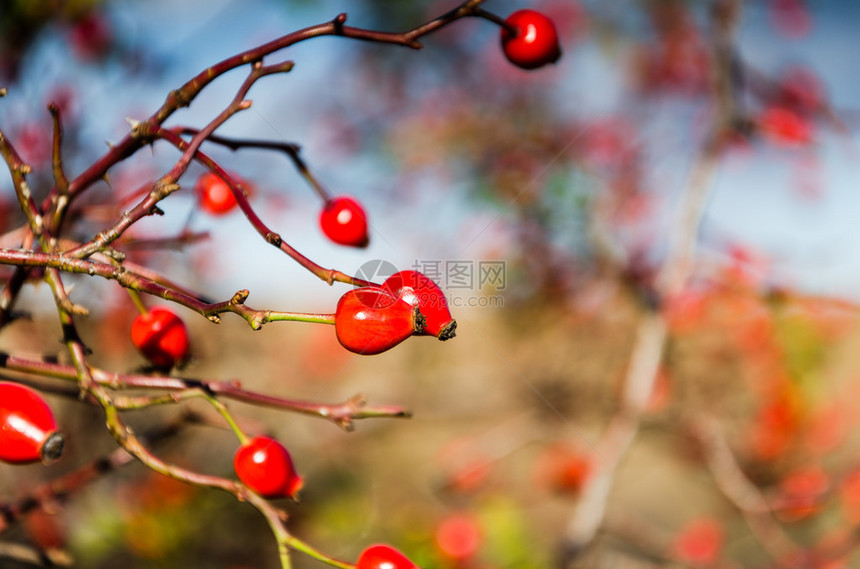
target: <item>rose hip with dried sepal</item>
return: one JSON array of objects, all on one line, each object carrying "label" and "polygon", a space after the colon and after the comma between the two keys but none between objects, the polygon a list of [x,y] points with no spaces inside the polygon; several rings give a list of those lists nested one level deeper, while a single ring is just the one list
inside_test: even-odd
[{"label": "rose hip with dried sepal", "polygon": [[440,340],[447,340],[455,336],[457,325],[451,314],[444,294],[440,287],[431,279],[422,273],[414,270],[405,270],[392,275],[385,280],[382,287],[413,306],[417,306],[426,320],[423,334],[436,336]]},{"label": "rose hip with dried sepal", "polygon": [[38,393],[28,387],[12,382],[0,382],[0,461],[12,464],[27,464],[41,461],[46,464],[58,459],[62,453],[64,440],[58,431],[51,409]]},{"label": "rose hip with dried sepal", "polygon": [[364,355],[378,354],[395,346],[414,334],[422,334],[425,324],[425,319],[418,307],[392,294],[388,290],[378,287],[369,286],[350,290],[339,299],[335,315],[335,326],[337,338],[341,345],[350,351]]}]

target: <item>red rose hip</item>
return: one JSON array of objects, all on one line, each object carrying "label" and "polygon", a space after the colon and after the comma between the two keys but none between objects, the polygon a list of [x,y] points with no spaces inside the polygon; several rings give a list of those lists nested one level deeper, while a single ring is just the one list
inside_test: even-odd
[{"label": "red rose hip", "polygon": [[[501,43],[504,54],[509,61],[520,68],[530,70],[538,68],[550,63],[554,63],[562,56],[557,32],[554,24],[551,19],[539,12],[527,9],[522,9],[511,14],[505,21],[507,26],[503,27],[501,33]],[[516,33],[512,33],[512,29],[516,29]]]},{"label": "red rose hip", "polygon": [[411,561],[404,555],[392,547],[384,544],[376,544],[365,549],[360,555],[356,565],[356,569],[419,569],[418,566]]},{"label": "red rose hip", "polygon": [[266,498],[280,498],[284,497],[295,499],[303,484],[302,478],[296,473],[291,456],[285,447],[278,441],[269,437],[259,436],[251,439],[240,447],[234,455],[234,468],[237,475],[242,482],[255,492]]},{"label": "red rose hip", "polygon": [[131,329],[131,339],[141,354],[156,366],[164,368],[172,367],[186,359],[189,351],[189,342],[186,328],[182,320],[170,309],[163,307],[154,307],[145,314],[140,314],[134,319]]},{"label": "red rose hip", "polygon": [[335,328],[338,341],[348,350],[363,355],[371,355],[380,353],[393,347],[412,335],[423,332],[425,319],[417,307],[393,295],[385,289],[369,286],[351,290],[342,296],[338,303],[335,315]]},{"label": "red rose hip", "polygon": [[195,186],[195,190],[200,206],[206,211],[214,215],[223,215],[231,211],[237,204],[236,199],[228,184],[222,178],[211,172],[207,172],[200,176]]},{"label": "red rose hip", "polygon": [[358,201],[349,197],[341,196],[327,201],[320,215],[319,223],[324,234],[332,241],[338,244],[362,248],[369,244],[367,218],[364,210]]},{"label": "red rose hip", "polygon": [[24,464],[42,461],[46,464],[60,457],[63,447],[63,437],[57,430],[56,425],[51,409],[38,393],[27,387],[13,382],[0,382],[0,461],[12,464]]},{"label": "red rose hip", "polygon": [[382,287],[395,296],[418,308],[426,320],[425,327],[423,334],[436,336],[439,340],[446,340],[455,336],[456,322],[452,317],[444,294],[440,287],[432,280],[422,273],[412,270],[406,270],[394,274],[387,278]]}]

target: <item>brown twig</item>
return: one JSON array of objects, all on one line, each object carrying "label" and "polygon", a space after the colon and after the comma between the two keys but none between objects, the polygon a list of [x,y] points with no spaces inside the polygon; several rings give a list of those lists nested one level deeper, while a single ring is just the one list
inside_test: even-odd
[{"label": "brown twig", "polygon": [[[206,141],[220,145],[235,151],[243,148],[264,149],[282,152],[290,158],[299,173],[324,202],[330,201],[331,196],[324,184],[311,172],[307,164],[301,156],[301,147],[297,144],[291,142],[250,139],[235,139],[215,135],[210,135]],[[194,135],[200,131],[189,127],[178,127],[170,130],[177,134],[187,134]]]},{"label": "brown twig", "polygon": [[[352,430],[354,420],[370,418],[408,418],[412,414],[399,406],[388,406],[368,405],[363,395],[357,395],[342,403],[327,404],[290,399],[244,389],[236,382],[225,382],[214,380],[112,373],[98,368],[91,368],[92,378],[99,384],[114,389],[141,389],[169,391],[173,392],[194,389],[203,389],[214,395],[238,401],[300,413],[326,419],[347,430]],[[75,379],[75,368],[68,365],[24,358],[0,352],[0,367],[8,371],[24,373],[32,376],[71,380]]]},{"label": "brown twig", "polygon": [[220,313],[234,313],[245,319],[253,329],[259,330],[264,324],[275,321],[301,321],[333,324],[333,314],[314,314],[252,309],[244,304],[250,293],[246,290],[237,291],[229,300],[213,303],[204,302],[199,298],[181,290],[176,290],[135,273],[125,266],[85,259],[68,258],[61,254],[40,253],[19,249],[0,249],[0,263],[10,265],[54,269],[64,272],[96,276],[115,281],[125,288],[163,298],[184,306],[201,314],[214,323],[220,322]]},{"label": "brown twig", "polygon": [[[198,151],[195,156],[197,160],[212,171],[228,185],[236,198],[238,205],[256,231],[266,242],[282,251],[314,275],[331,285],[335,282],[342,282],[357,286],[366,286],[374,284],[334,269],[327,269],[315,263],[283,240],[280,234],[269,228],[256,213],[236,180],[213,160],[203,153]],[[188,143],[169,129],[160,129],[157,135],[185,152]]]},{"label": "brown twig", "polygon": [[[754,485],[742,471],[729,445],[715,420],[707,417],[698,417],[689,421],[690,431],[700,443],[704,452],[705,461],[717,486],[726,498],[739,510],[750,529],[776,564],[782,567],[800,567],[796,561],[802,557],[802,550],[796,545],[773,517],[771,507],[758,487]],[[789,563],[785,560],[796,560]]]},{"label": "brown twig", "polygon": [[48,550],[39,550],[23,544],[4,542],[0,542],[0,558],[13,560],[40,567],[67,567],[73,565],[73,560],[66,552],[52,549]]},{"label": "brown twig", "polygon": [[[46,505],[63,501],[83,487],[104,475],[134,461],[133,457],[121,447],[112,452],[60,477],[50,481],[16,498],[13,502],[0,504],[0,534],[7,530],[18,520],[34,510]],[[175,436],[185,427],[196,420],[192,414],[185,414],[177,419],[149,431],[142,437],[151,444],[157,444],[164,440]]]}]

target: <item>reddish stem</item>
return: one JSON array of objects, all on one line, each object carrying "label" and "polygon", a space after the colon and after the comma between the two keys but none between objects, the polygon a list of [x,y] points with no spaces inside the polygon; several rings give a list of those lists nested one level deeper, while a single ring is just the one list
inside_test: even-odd
[{"label": "reddish stem", "polygon": [[[401,406],[367,405],[364,397],[359,394],[342,403],[328,404],[291,399],[260,393],[242,388],[237,382],[225,382],[213,380],[144,375],[114,373],[96,368],[91,368],[92,378],[97,384],[113,389],[153,389],[174,392],[195,389],[203,389],[212,394],[237,401],[291,411],[327,419],[347,430],[352,430],[354,420],[369,418],[408,418],[412,414]],[[73,366],[62,364],[28,359],[0,352],[0,367],[9,371],[39,376],[68,380],[76,380],[76,371]]]},{"label": "reddish stem", "polygon": [[[333,269],[327,269],[313,262],[283,240],[280,234],[276,233],[263,222],[252,208],[247,198],[240,188],[238,183],[219,165],[204,153],[198,150],[195,154],[195,159],[209,169],[225,182],[233,193],[240,208],[256,231],[263,237],[266,242],[280,249],[303,267],[322,280],[331,285],[334,281],[347,283],[356,286],[368,286],[374,283],[354,277]],[[178,135],[168,129],[159,129],[157,136],[169,142],[184,152],[188,147],[188,143]]]}]

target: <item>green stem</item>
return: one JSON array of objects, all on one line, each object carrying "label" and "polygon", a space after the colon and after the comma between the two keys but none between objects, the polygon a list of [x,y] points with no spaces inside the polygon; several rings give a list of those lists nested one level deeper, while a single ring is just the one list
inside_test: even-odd
[{"label": "green stem", "polygon": [[342,569],[355,569],[355,565],[342,561],[327,555],[316,549],[292,535],[285,535],[284,542],[288,547],[301,552],[311,557],[329,565]]},{"label": "green stem", "polygon": [[313,323],[335,324],[335,314],[323,314],[317,313],[315,314],[303,313],[283,312],[269,311],[266,314],[266,322],[283,321],[295,321]]},{"label": "green stem", "polygon": [[125,290],[127,291],[132,301],[141,315],[145,316],[148,314],[148,310],[144,304],[138,292],[132,289],[126,288]]},{"label": "green stem", "polygon": [[215,397],[204,391],[200,391],[200,396],[206,399],[222,416],[236,435],[241,445],[244,445],[248,442],[249,438],[240,427],[227,408],[225,404],[220,401]]}]

